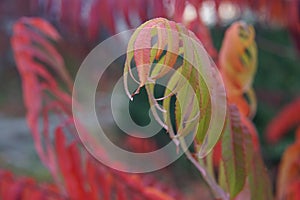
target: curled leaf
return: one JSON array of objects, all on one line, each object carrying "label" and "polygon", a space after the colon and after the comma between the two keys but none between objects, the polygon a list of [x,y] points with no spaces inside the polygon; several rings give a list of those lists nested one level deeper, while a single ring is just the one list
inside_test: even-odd
[{"label": "curled leaf", "polygon": [[[228,96],[229,102],[234,103],[238,106],[240,111],[246,116],[253,117],[256,111],[256,98],[252,88],[252,84],[254,76],[256,72],[257,64],[257,49],[255,41],[255,31],[253,26],[248,25],[243,22],[237,22],[232,24],[226,32],[222,45],[219,56],[219,61],[221,73],[223,77],[225,83]],[[247,94],[249,98],[249,104],[245,99],[242,94]]]},{"label": "curled leaf", "polygon": [[[216,67],[211,60],[197,37],[190,31],[182,25],[162,18],[157,18],[146,22],[139,27],[133,34],[128,44],[127,55],[124,71],[124,84],[127,95],[131,98],[136,94],[138,94],[141,87],[145,86],[147,92],[151,110],[155,118],[168,132],[171,138],[178,144],[178,138],[191,134],[196,138],[196,142],[198,146],[198,157],[204,157],[212,149],[218,140],[221,133],[225,119],[226,111],[226,100],[224,87]],[[155,84],[160,84],[164,79],[165,92],[163,97],[156,98],[154,94]],[[128,73],[137,84],[138,82],[138,87],[132,96],[128,88],[127,80]],[[135,66],[138,74],[138,80],[136,80],[131,71]],[[158,112],[162,112],[163,119],[160,118]],[[175,111],[171,108],[175,105]],[[161,105],[157,102],[161,100]],[[170,99],[174,98],[175,102]]]}]

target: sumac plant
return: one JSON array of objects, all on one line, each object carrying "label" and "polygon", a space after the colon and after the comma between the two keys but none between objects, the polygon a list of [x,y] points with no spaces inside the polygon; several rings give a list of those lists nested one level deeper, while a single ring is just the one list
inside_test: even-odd
[{"label": "sumac plant", "polygon": [[[124,70],[124,83],[126,92],[130,99],[139,93],[141,87],[145,87],[148,97],[152,112],[156,119],[167,131],[174,142],[185,150],[187,156],[197,168],[211,189],[216,199],[233,199],[244,191],[250,190],[249,195],[252,199],[272,199],[271,184],[261,157],[258,146],[255,128],[248,118],[255,112],[255,97],[251,88],[252,80],[256,70],[256,47],[254,39],[254,28],[241,22],[234,23],[227,31],[221,52],[220,67],[228,94],[228,103],[222,100],[222,86],[214,65],[208,57],[199,39],[190,31],[180,24],[163,18],[157,18],[148,21],[141,25],[133,34],[128,45],[127,57]],[[170,74],[165,88],[164,97],[155,97],[155,85],[158,80]],[[185,137],[190,134],[194,136],[194,147],[191,151],[186,147]],[[136,91],[130,92],[127,86],[128,75],[138,84]],[[213,156],[211,152],[216,145],[220,145],[219,150],[215,153],[218,173],[214,174]],[[244,99],[243,94],[249,92],[251,97],[249,103]],[[222,113],[219,109],[226,110],[225,123],[222,119]],[[137,69],[137,77],[134,76],[132,68]],[[159,116],[158,112],[162,112],[163,118]],[[218,126],[222,127],[218,133]],[[171,107],[176,107],[172,111]],[[171,101],[172,97],[176,100]]]},{"label": "sumac plant", "polygon": [[[181,194],[177,191],[166,185],[147,175],[140,175],[120,172],[109,168],[94,159],[81,144],[74,126],[73,117],[71,110],[71,104],[72,98],[71,93],[72,85],[72,81],[65,67],[64,61],[62,57],[58,52],[55,43],[61,39],[59,34],[53,26],[46,21],[40,18],[27,18],[25,17],[14,23],[13,34],[11,41],[18,70],[21,76],[22,80],[24,104],[27,110],[27,121],[35,144],[36,150],[42,162],[49,170],[54,180],[55,185],[53,186],[55,193],[50,195],[48,191],[38,187],[31,179],[26,179],[19,181],[14,180],[8,172],[0,172],[0,199],[86,199],[93,200],[106,199],[104,200],[115,199],[123,200],[132,199],[163,200],[182,199]],[[50,116],[57,119],[57,124],[52,132],[49,126],[49,120]],[[153,145],[148,144],[148,149],[151,149]],[[142,146],[147,149],[147,144]],[[65,85],[64,90],[61,85]]]},{"label": "sumac plant", "polygon": [[[142,86],[146,89],[151,110],[155,118],[178,147],[183,149],[188,159],[193,163],[208,185],[216,199],[242,199],[267,200],[273,198],[271,183],[262,159],[256,129],[251,121],[256,109],[256,100],[252,85],[256,70],[257,54],[254,28],[242,22],[233,23],[227,31],[215,65],[208,55],[208,46],[212,46],[199,31],[196,35],[182,24],[162,18],[156,18],[146,22],[136,29],[129,41],[124,70],[124,84],[126,92],[130,99],[138,95]],[[66,69],[63,58],[55,46],[62,40],[57,30],[48,22],[40,18],[22,18],[14,24],[11,42],[17,67],[22,80],[24,104],[27,110],[27,119],[38,154],[53,176],[54,185],[43,187],[37,186],[37,182],[27,179],[16,179],[7,172],[0,172],[0,198],[31,199],[48,199],[43,196],[51,195],[51,199],[117,199],[121,200],[132,199],[145,199],[162,200],[185,199],[181,193],[146,175],[125,173],[113,170],[96,161],[83,147],[76,133],[71,106],[73,81]],[[294,165],[298,163],[297,156],[289,158],[288,152],[298,152],[299,139],[285,154],[277,189],[281,198],[295,193],[299,183],[290,176],[286,178],[292,168],[296,175],[298,167]],[[276,142],[282,133],[274,134],[280,124],[275,120],[267,136]],[[156,86],[161,79],[165,79],[166,83],[163,96],[155,96]],[[297,112],[288,106],[288,112],[284,111],[278,118],[287,120],[287,116],[292,115],[299,119]],[[58,119],[53,132],[49,125],[49,115]],[[138,84],[135,89],[128,88],[129,78]],[[192,147],[188,147],[185,139],[191,135],[193,139]],[[140,146],[137,139],[132,146]],[[143,148],[148,149],[144,143]]]}]

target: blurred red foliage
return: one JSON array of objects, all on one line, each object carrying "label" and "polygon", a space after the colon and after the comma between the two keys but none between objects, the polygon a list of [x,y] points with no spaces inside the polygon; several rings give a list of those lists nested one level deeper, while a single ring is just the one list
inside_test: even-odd
[{"label": "blurred red foliage", "polygon": [[38,200],[42,199],[49,200],[62,200],[67,198],[63,196],[59,193],[59,192],[58,188],[54,185],[48,184],[39,184],[32,179],[30,178],[15,178],[13,174],[11,172],[5,171],[1,171],[0,169],[0,199],[11,200],[17,199],[28,200],[33,200],[31,199]]},{"label": "blurred red foliage", "polygon": [[[38,153],[45,166],[50,170],[56,185],[58,194],[68,199],[105,199],[103,200],[116,199],[123,200],[130,199],[169,200],[182,198],[180,194],[175,190],[167,186],[146,175],[131,174],[117,171],[109,168],[94,159],[80,143],[74,128],[71,110],[71,98],[70,91],[72,87],[72,80],[65,69],[64,62],[62,58],[55,48],[52,42],[57,41],[60,37],[54,27],[44,20],[40,18],[21,18],[14,26],[14,33],[11,40],[18,69],[22,78],[23,94],[25,104],[27,111],[27,119],[35,144]],[[56,116],[59,120],[53,134],[49,129],[49,115]],[[23,186],[16,189],[23,191],[32,183],[26,179]],[[3,182],[3,190],[15,190],[13,185],[7,185]],[[34,190],[32,195],[39,193],[43,199],[45,194]],[[66,91],[60,88],[60,82],[66,86]],[[17,199],[13,197],[5,198],[3,199]],[[21,199],[27,199],[21,195]]]},{"label": "blurred red foliage", "polygon": [[274,117],[268,125],[266,131],[266,141],[271,144],[275,144],[279,142],[291,129],[299,127],[296,131],[296,141],[285,149],[280,162],[277,181],[276,188],[276,193],[277,199],[295,200],[299,199],[300,179],[299,173],[300,165],[300,114],[300,98],[297,98],[291,102],[287,105],[283,107],[281,111]]},{"label": "blurred red foliage", "polygon": [[274,117],[268,125],[266,131],[266,141],[272,144],[274,144],[278,142],[290,129],[295,128],[300,125],[300,98],[297,98],[287,105],[283,107],[281,111]]},{"label": "blurred red foliage", "polygon": [[[180,195],[172,190],[160,185],[155,181],[151,181],[145,176],[122,173],[109,169],[96,161],[82,148],[74,131],[72,115],[70,111],[71,100],[70,91],[72,87],[72,81],[65,69],[64,62],[61,56],[53,46],[53,41],[59,41],[60,37],[57,31],[48,23],[38,18],[23,18],[14,24],[12,42],[16,63],[22,79],[24,101],[27,111],[27,119],[35,142],[36,148],[42,161],[50,170],[57,185],[44,189],[29,179],[14,179],[7,171],[1,174],[0,184],[2,199],[10,199],[23,198],[23,193],[27,195],[25,199],[36,199],[29,195],[46,196],[50,193],[54,194],[52,199],[61,199],[65,198],[78,199],[109,199],[113,198],[120,199],[180,199]],[[124,19],[128,28],[132,28],[148,19],[155,17],[166,17],[181,22],[186,0],[175,0],[175,5],[171,5],[173,1],[147,0],[135,0],[113,1],[103,0],[83,1],[79,0],[71,1],[60,1],[48,0],[42,1],[30,0],[30,13],[37,16],[42,15],[55,23],[63,35],[73,35],[68,39],[85,43],[92,44],[100,38],[99,34],[105,32],[111,34],[116,33],[116,25],[120,19]],[[299,38],[299,1],[243,0],[244,1],[229,0],[243,9],[249,7],[255,11],[267,13],[267,19],[278,21],[284,25],[288,25],[297,42]],[[212,57],[217,56],[207,28],[198,18],[186,24],[201,40]],[[280,120],[274,121],[277,127],[270,131],[272,136],[268,136],[270,141],[276,141],[286,129],[281,127],[290,125],[281,121],[289,118],[282,115]],[[49,111],[59,118],[61,123],[57,125],[54,136],[49,130]],[[188,1],[198,9],[204,1],[200,0]],[[289,116],[293,116],[292,120],[299,120],[292,109],[288,109]],[[254,133],[253,126],[246,121],[248,128]],[[216,0],[215,4],[217,9],[222,1]],[[65,85],[66,90],[62,90],[58,82]],[[169,13],[170,6],[174,6],[174,13]],[[67,139],[68,135],[72,135],[72,140]],[[286,13],[291,13],[291,17],[287,17]],[[59,82],[55,77],[55,75],[60,77]],[[300,108],[299,104],[293,109]],[[39,123],[41,118],[43,126]]]},{"label": "blurred red foliage", "polygon": [[[192,4],[198,10],[209,1],[201,0],[177,0],[173,1],[169,0],[165,1],[157,0],[124,0],[120,1],[116,0],[98,0],[86,1],[78,0],[70,2],[66,1],[45,0],[38,4],[36,0],[30,0],[31,12],[37,14],[41,12],[44,16],[58,24],[63,33],[73,35],[72,40],[86,38],[90,41],[99,40],[100,29],[105,30],[112,34],[116,33],[118,23],[121,18],[128,28],[134,28],[140,24],[150,19],[158,17],[164,17],[177,22],[185,23],[183,19],[186,4]],[[218,11],[220,6],[224,3],[231,3],[239,8],[242,13],[250,8],[264,22],[280,24],[289,28],[296,42],[299,50],[299,10],[300,0],[289,1],[281,0],[276,1],[270,0],[219,0],[214,0],[213,2],[217,20],[221,19]],[[211,36],[199,33],[206,33],[206,27],[202,24],[197,11],[197,18],[193,21],[186,24],[198,36],[209,38]],[[204,45],[207,49],[209,53],[215,53],[211,47],[206,45],[205,39],[200,41],[204,41]],[[197,28],[194,26],[195,22],[198,26]]]},{"label": "blurred red foliage", "polygon": [[282,157],[281,162],[279,168],[277,185],[276,190],[277,188],[277,199],[294,200],[295,200],[299,199],[300,191],[300,177],[299,173],[300,165],[300,127],[299,127],[296,133],[296,141],[286,149]]}]

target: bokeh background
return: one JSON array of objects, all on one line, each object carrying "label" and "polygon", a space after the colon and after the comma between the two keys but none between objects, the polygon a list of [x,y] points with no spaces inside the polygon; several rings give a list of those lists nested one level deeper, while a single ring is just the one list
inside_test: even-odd
[{"label": "bokeh background", "polygon": [[[33,142],[25,120],[25,109],[23,103],[20,77],[16,68],[10,43],[10,38],[12,34],[12,27],[15,21],[24,16],[39,16],[51,22],[60,32],[62,39],[58,45],[61,53],[64,57],[66,65],[73,77],[87,53],[100,42],[113,34],[128,28],[128,19],[133,27],[137,27],[142,21],[139,13],[133,9],[143,6],[145,18],[150,18],[158,16],[172,16],[174,0],[153,1],[150,3],[145,0],[132,4],[131,14],[126,18],[118,12],[128,1],[98,1],[94,0],[82,1],[78,0],[74,1],[68,0],[57,1],[53,0],[0,0],[0,168],[12,170],[17,174],[32,176],[39,180],[47,181],[51,180],[49,173],[42,165],[34,149]],[[203,24],[209,28],[214,47],[219,50],[227,27],[233,22],[241,19],[254,25],[256,32],[256,38],[258,49],[258,68],[254,83],[254,88],[257,94],[258,108],[254,121],[259,133],[263,156],[270,172],[274,179],[280,158],[285,148],[294,141],[294,129],[291,129],[285,138],[275,145],[269,145],[264,136],[265,130],[269,122],[281,109],[285,105],[298,97],[300,93],[300,55],[297,49],[297,43],[300,39],[300,35],[295,34],[295,29],[300,26],[300,1],[267,1],[269,7],[261,8],[257,4],[261,1],[216,1],[208,0],[202,2],[201,6],[197,7],[193,5],[194,0],[185,5],[184,18],[191,21],[200,16]],[[185,177],[190,180],[196,180],[197,173],[183,158],[176,162],[173,170],[181,172],[180,178]],[[132,110],[132,116],[142,124],[148,121],[146,112],[136,112],[147,108],[143,91]],[[119,76],[123,71],[122,58],[108,73],[108,79],[102,80],[103,84],[107,84],[107,94],[109,94],[110,77]],[[290,18],[287,5],[281,2],[292,2],[298,11],[298,18]],[[94,17],[89,14],[96,1],[100,11],[94,13]],[[189,169],[183,173],[181,169]],[[110,8],[104,13],[105,7]],[[112,128],[112,132],[117,130]]]}]

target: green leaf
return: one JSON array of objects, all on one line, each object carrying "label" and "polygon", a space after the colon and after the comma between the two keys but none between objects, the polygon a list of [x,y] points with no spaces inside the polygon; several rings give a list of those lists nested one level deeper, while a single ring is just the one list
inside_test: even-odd
[{"label": "green leaf", "polygon": [[221,139],[222,143],[222,163],[224,167],[224,171],[226,182],[226,186],[231,198],[234,198],[243,188],[245,184],[246,176],[245,148],[243,144],[244,142],[244,135],[242,127],[238,110],[235,106],[229,104],[228,109],[228,116],[225,129]]},{"label": "green leaf", "polygon": [[246,159],[248,179],[250,189],[251,197],[252,200],[270,200],[274,199],[272,193],[272,185],[265,166],[261,156],[259,152],[255,151],[251,136],[247,128],[243,126],[244,135],[246,154]]},{"label": "green leaf", "polygon": [[226,179],[225,173],[224,164],[222,160],[220,160],[219,169],[218,179],[218,183],[222,189],[223,188],[225,190],[227,190]]}]

